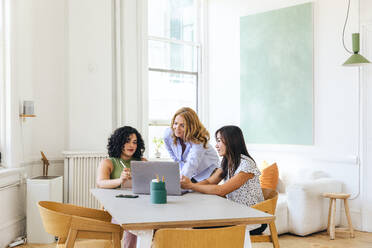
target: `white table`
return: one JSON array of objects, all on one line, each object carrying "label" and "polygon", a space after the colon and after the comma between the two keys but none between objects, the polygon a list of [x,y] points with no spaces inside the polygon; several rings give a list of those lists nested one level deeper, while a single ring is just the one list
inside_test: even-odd
[{"label": "white table", "polygon": [[[167,228],[201,227],[246,224],[259,224],[271,222],[276,217],[251,208],[228,200],[219,196],[196,193],[188,193],[181,196],[167,196],[167,204],[151,204],[149,195],[141,195],[137,198],[132,199],[126,198],[116,198],[115,196],[119,194],[132,194],[132,190],[104,189],[91,189],[91,192],[94,196],[123,228],[137,235],[137,247],[146,248],[151,247],[152,238],[154,229]],[[249,233],[246,229],[245,242],[245,248],[251,247]]]}]

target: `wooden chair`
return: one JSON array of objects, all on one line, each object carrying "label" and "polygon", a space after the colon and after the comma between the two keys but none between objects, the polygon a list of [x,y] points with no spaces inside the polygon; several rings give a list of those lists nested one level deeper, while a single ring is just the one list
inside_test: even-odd
[{"label": "wooden chair", "polygon": [[[278,198],[278,194],[279,193],[274,190],[268,189],[262,189],[265,201],[264,201],[252,206],[251,207],[256,209],[267,213],[273,215],[275,215],[276,206]],[[275,218],[272,222],[268,223],[267,223],[269,227],[271,235],[252,235],[251,238],[251,242],[272,242],[274,248],[278,248],[280,247],[279,245],[278,236],[275,224]]]},{"label": "wooden chair", "polygon": [[[77,206],[73,205],[47,201],[40,201],[38,205],[44,228],[46,232],[58,237],[57,247],[73,248],[76,244],[79,247],[109,247],[120,248],[123,229],[118,225],[111,223],[111,215],[105,211]],[[75,244],[76,239],[89,239],[82,242],[76,242]]]},{"label": "wooden chair", "polygon": [[236,226],[218,228],[196,229],[160,229],[155,232],[152,248],[166,248],[170,247],[185,248],[227,248],[225,247],[234,248],[241,248],[244,246],[245,234],[245,225],[240,225]]}]

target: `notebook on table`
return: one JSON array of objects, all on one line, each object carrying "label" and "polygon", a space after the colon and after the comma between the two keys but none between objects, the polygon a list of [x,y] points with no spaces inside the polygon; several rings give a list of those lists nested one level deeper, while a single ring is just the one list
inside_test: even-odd
[{"label": "notebook on table", "polygon": [[132,186],[132,190],[134,194],[150,194],[150,182],[158,175],[161,181],[164,175],[167,195],[181,195],[184,193],[188,192],[188,190],[182,190],[180,184],[180,171],[179,166],[177,162],[159,161],[131,161]]}]

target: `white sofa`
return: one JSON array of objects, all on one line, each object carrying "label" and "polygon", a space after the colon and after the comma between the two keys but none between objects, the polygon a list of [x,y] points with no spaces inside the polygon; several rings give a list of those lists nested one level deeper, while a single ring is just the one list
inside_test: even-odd
[{"label": "white sofa", "polygon": [[[327,228],[329,205],[329,199],[322,198],[322,193],[327,192],[341,192],[342,188],[342,183],[334,179],[328,177],[325,173],[318,171],[310,171],[306,170],[294,171],[282,170],[279,166],[279,182],[277,188],[279,195],[276,211],[276,225],[278,234],[287,233],[287,232],[298,235],[303,236],[316,232],[324,230]],[[340,219],[339,206],[337,206],[336,225],[340,223]]]}]

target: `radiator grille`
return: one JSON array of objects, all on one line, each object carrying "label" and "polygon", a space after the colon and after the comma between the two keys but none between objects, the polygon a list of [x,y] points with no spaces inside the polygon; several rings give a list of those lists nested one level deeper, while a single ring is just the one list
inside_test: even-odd
[{"label": "radiator grille", "polygon": [[64,152],[65,161],[64,162],[64,202],[86,207],[93,208],[100,208],[100,205],[90,192],[90,189],[96,188],[96,178],[97,168],[100,162],[104,159],[108,157],[106,153],[100,152]]}]

